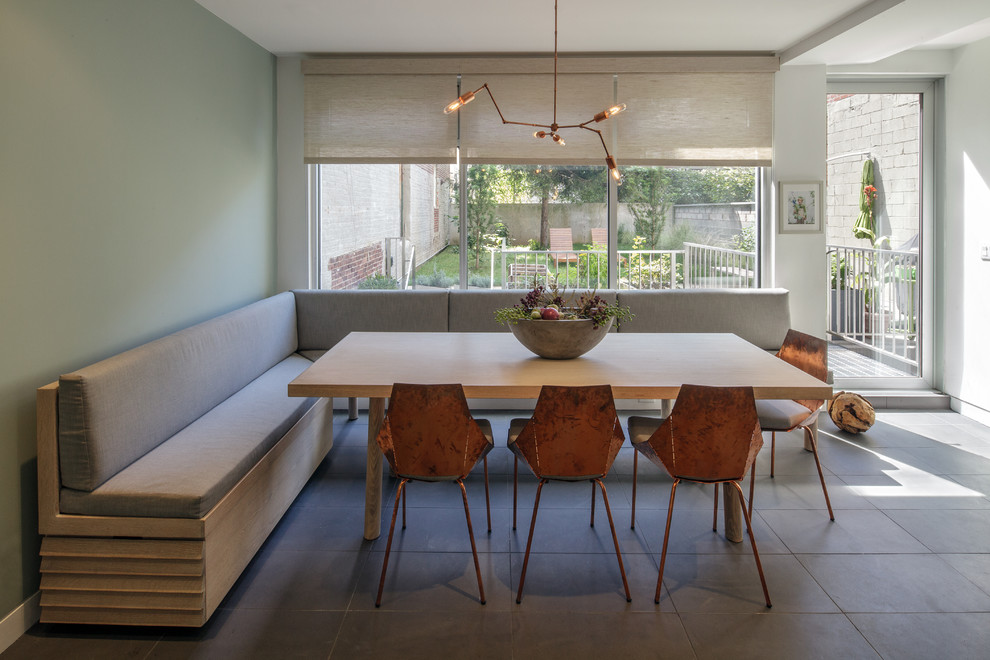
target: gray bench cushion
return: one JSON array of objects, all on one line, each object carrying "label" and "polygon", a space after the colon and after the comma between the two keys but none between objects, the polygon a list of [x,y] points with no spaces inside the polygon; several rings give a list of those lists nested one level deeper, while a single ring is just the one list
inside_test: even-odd
[{"label": "gray bench cushion", "polygon": [[295,290],[298,325],[299,349],[303,351],[328,350],[352,331],[386,331],[447,332],[447,290],[424,291],[350,290],[321,291],[315,290]]},{"label": "gray bench cushion", "polygon": [[175,434],[296,350],[295,299],[291,293],[283,293],[173,334],[61,377],[59,389],[59,454],[62,485],[78,490],[92,490]]},{"label": "gray bench cushion", "polygon": [[620,332],[733,333],[763,349],[775,350],[780,347],[791,324],[787,289],[752,289],[712,290],[693,289],[656,292],[652,291],[619,291],[618,304],[628,306],[636,317],[621,326]]},{"label": "gray bench cushion", "polygon": [[91,492],[62,488],[60,502],[62,512],[89,515],[200,518],[210,511],[220,500],[303,415],[316,400],[287,396],[287,383],[312,364],[301,356],[291,355],[196,421],[115,475]]}]

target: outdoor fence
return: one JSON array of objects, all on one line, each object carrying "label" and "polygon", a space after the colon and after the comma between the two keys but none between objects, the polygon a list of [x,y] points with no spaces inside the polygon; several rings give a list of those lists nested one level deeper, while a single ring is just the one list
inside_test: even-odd
[{"label": "outdoor fence", "polygon": [[917,345],[918,321],[918,252],[902,251],[827,245],[830,288],[828,301],[827,326],[830,335],[917,369],[918,363]]},{"label": "outdoor fence", "polygon": [[[752,288],[756,286],[756,254],[686,242],[683,250],[619,250],[617,269],[618,289],[725,288]],[[529,250],[514,250],[504,246],[492,249],[490,288],[528,289],[553,277],[562,288],[598,289],[608,287],[608,267],[607,252],[600,250],[537,251]]]}]

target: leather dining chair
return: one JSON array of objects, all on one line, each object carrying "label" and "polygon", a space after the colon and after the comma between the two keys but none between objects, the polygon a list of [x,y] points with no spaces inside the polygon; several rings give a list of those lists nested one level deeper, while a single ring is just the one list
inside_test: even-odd
[{"label": "leather dining chair", "polygon": [[[770,477],[774,478],[775,456],[775,437],[777,432],[789,432],[799,428],[803,431],[806,442],[814,457],[830,519],[834,521],[834,514],[831,506],[818,451],[816,434],[813,429],[825,400],[758,400],[756,406],[761,428],[771,432]],[[787,333],[783,343],[776,356],[786,362],[823,381],[827,379],[827,343],[821,339],[790,328]]]},{"label": "leather dining chair", "polygon": [[659,604],[677,485],[683,481],[715,485],[717,498],[718,484],[732,485],[738,493],[753,553],[761,581],[767,607],[772,606],[742,489],[739,483],[752,468],[756,456],[763,444],[761,429],[757,418],[754,393],[752,387],[712,387],[686,384],[681,387],[671,413],[648,439],[633,443],[634,449],[665,470],[673,479],[661,554],[655,599]]},{"label": "leather dining chair", "polygon": [[[528,419],[515,419],[510,422],[507,445],[518,460],[524,461],[539,480],[516,600],[520,604],[530,554],[542,489],[550,481],[578,482],[586,480],[592,482],[591,523],[594,527],[596,488],[601,489],[627,602],[631,598],[603,478],[610,468],[625,438],[615,408],[611,387],[607,385],[574,387],[545,385],[541,389],[532,417]],[[514,474],[513,517],[515,526],[516,488]]]},{"label": "leather dining chair", "polygon": [[397,491],[385,552],[375,607],[380,607],[396,520],[401,499],[403,514],[402,529],[406,527],[406,486],[410,481],[433,482],[454,482],[460,487],[478,583],[481,603],[485,603],[485,595],[474,537],[464,480],[479,460],[485,461],[485,488],[489,533],[491,529],[487,466],[487,455],[494,445],[491,424],[486,419],[472,419],[462,387],[458,384],[421,385],[395,383],[392,388],[388,411],[376,439],[391,469],[400,480]]}]

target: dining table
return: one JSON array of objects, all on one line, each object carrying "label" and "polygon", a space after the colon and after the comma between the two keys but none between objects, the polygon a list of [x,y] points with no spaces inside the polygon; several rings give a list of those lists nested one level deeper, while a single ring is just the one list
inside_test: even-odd
[{"label": "dining table", "polygon": [[[752,386],[756,399],[831,399],[832,387],[732,333],[610,333],[595,347],[578,358],[555,360],[540,358],[522,346],[511,333],[411,332],[351,332],[287,385],[289,397],[365,397],[369,398],[364,531],[365,539],[376,539],[381,533],[383,458],[376,439],[385,416],[386,403],[394,383],[461,384],[468,399],[537,399],[543,385],[610,385],[620,410],[620,401],[667,401],[675,399],[682,385]],[[725,536],[738,543],[743,533],[739,498],[734,489],[723,489]]]}]

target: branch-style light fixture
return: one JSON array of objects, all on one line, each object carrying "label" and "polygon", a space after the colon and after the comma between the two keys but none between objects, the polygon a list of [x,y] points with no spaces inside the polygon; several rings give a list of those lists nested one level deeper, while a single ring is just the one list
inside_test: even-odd
[{"label": "branch-style light fixture", "polygon": [[557,0],[554,1],[554,76],[553,119],[551,124],[542,124],[507,120],[500,109],[487,83],[475,90],[464,93],[444,108],[444,113],[449,114],[453,113],[472,101],[481,90],[485,90],[491,99],[503,123],[533,127],[546,130],[538,130],[533,133],[534,137],[541,139],[549,137],[557,144],[564,146],[566,142],[558,132],[563,129],[582,129],[596,133],[601,141],[606,156],[605,160],[610,174],[617,184],[621,184],[621,177],[615,159],[609,152],[600,129],[593,128],[588,124],[599,123],[623,111],[627,106],[623,103],[618,103],[596,114],[592,119],[579,124],[561,125],[557,124],[557,78],[558,60],[557,37]]}]

